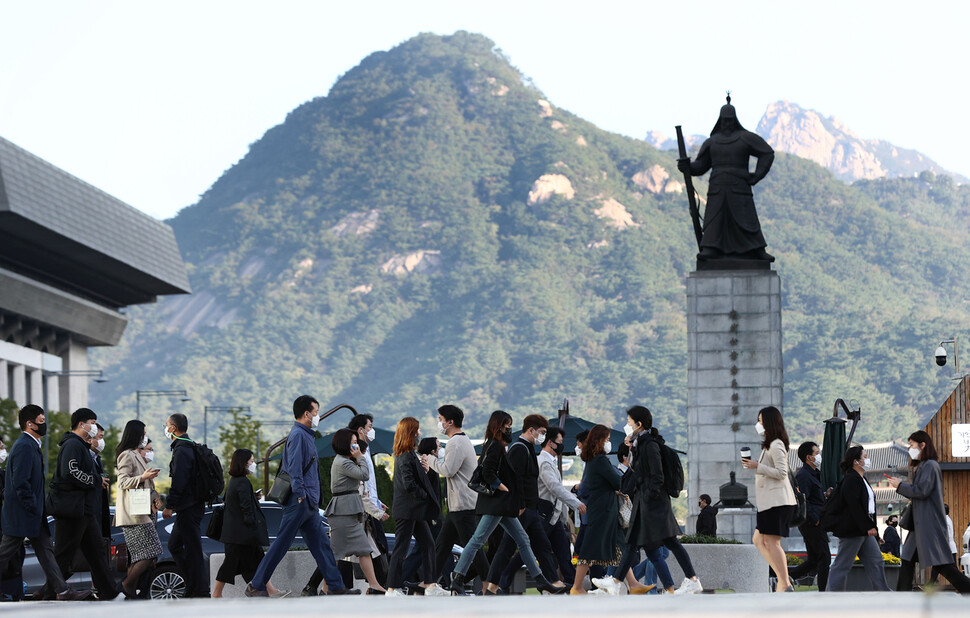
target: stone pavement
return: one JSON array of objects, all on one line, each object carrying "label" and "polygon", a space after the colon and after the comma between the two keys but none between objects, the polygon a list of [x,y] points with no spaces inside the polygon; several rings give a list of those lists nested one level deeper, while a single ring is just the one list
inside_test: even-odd
[{"label": "stone pavement", "polygon": [[618,616],[637,613],[692,618],[779,616],[806,616],[830,618],[836,616],[893,618],[954,617],[966,618],[970,612],[970,599],[951,593],[929,595],[922,593],[834,593],[800,592],[773,594],[706,594],[683,597],[669,595],[606,597],[602,596],[558,597],[529,595],[493,598],[469,597],[434,598],[414,597],[399,598],[357,597],[270,599],[202,599],[103,603],[93,602],[28,602],[13,604],[0,604],[0,615],[58,618],[69,612],[71,618],[102,618],[122,612],[150,616],[218,616],[222,618],[238,616],[303,616],[338,615],[364,617],[454,616],[518,618],[535,618],[543,615],[561,617]]}]

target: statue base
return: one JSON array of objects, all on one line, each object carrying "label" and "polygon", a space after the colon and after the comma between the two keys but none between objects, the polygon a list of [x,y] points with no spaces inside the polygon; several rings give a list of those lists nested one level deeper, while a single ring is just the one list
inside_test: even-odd
[{"label": "statue base", "polygon": [[745,271],[752,270],[769,271],[771,267],[771,261],[759,259],[752,259],[724,257],[713,259],[706,259],[698,257],[696,264],[696,271]]},{"label": "statue base", "polygon": [[[711,270],[690,273],[687,278],[688,334],[688,533],[695,532],[698,497],[706,492],[717,503],[721,485],[729,482],[732,470],[738,481],[746,486],[750,503],[756,503],[754,473],[741,467],[739,449],[743,446],[751,447],[754,458],[760,453],[760,440],[754,429],[759,409],[771,405],[783,409],[783,381],[780,278],[776,272],[765,269]],[[718,520],[718,535],[749,543],[754,527],[756,510],[748,508],[726,510]]]}]

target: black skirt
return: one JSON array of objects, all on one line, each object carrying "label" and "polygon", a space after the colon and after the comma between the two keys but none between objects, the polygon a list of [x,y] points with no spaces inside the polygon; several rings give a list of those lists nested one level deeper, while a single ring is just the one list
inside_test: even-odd
[{"label": "black skirt", "polygon": [[784,505],[771,508],[757,513],[756,528],[761,534],[788,537],[790,525],[795,507],[790,505]]},{"label": "black skirt", "polygon": [[251,581],[264,555],[262,547],[258,545],[249,545],[225,543],[225,558],[217,574],[216,580],[228,584],[234,584],[236,575],[241,575],[247,583]]}]

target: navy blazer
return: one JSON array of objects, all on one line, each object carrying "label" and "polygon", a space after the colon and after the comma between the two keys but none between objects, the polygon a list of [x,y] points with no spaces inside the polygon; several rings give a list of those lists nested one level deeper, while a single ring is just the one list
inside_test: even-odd
[{"label": "navy blazer", "polygon": [[1,527],[5,536],[36,538],[40,535],[41,525],[44,520],[44,475],[41,450],[34,438],[27,433],[23,433],[14,444],[7,460]]},{"label": "navy blazer", "polygon": [[798,471],[796,475],[796,483],[800,492],[804,495],[806,499],[807,515],[806,524],[815,525],[819,522],[822,508],[825,502],[825,495],[823,489],[819,470],[813,470],[809,464],[805,463]]}]

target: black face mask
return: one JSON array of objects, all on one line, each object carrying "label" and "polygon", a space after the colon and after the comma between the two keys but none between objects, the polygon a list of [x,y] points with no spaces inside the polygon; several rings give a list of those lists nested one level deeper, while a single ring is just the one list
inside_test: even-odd
[{"label": "black face mask", "polygon": [[510,429],[509,430],[505,430],[503,433],[503,440],[507,443],[511,442],[512,440],[512,433]]},{"label": "black face mask", "polygon": [[45,436],[47,431],[47,426],[46,422],[41,424],[34,423],[36,426],[35,432],[40,436]]},{"label": "black face mask", "polygon": [[561,449],[562,445],[554,442],[553,441],[550,445],[554,453],[559,453]]},{"label": "black face mask", "polygon": [[887,525],[892,527],[896,527],[897,523],[896,521],[891,521],[893,522],[887,522]]}]

